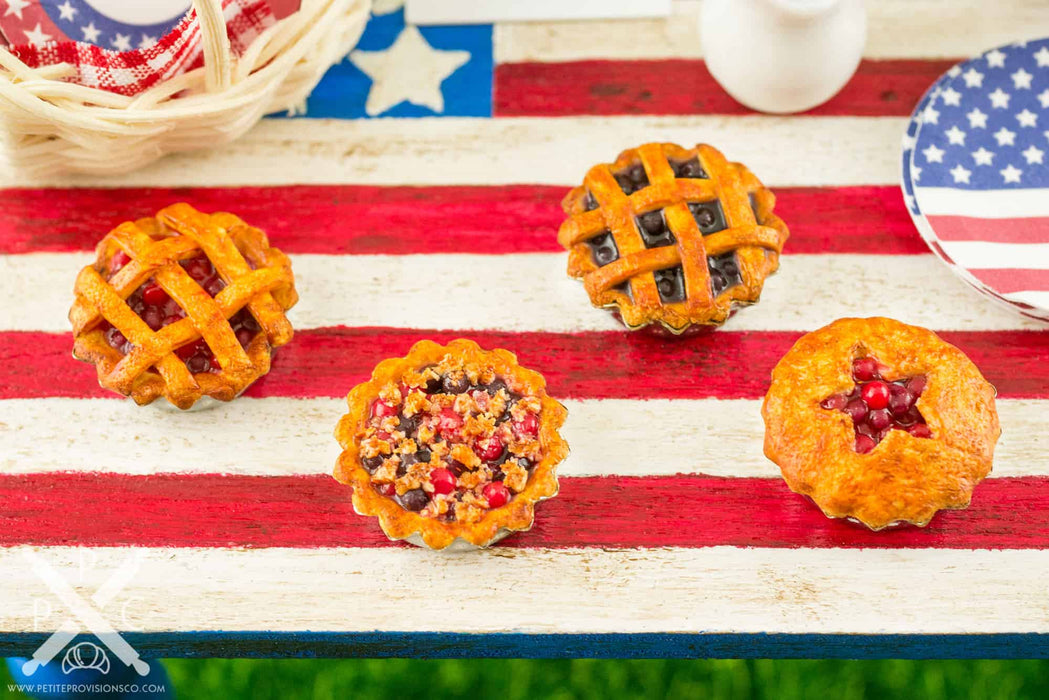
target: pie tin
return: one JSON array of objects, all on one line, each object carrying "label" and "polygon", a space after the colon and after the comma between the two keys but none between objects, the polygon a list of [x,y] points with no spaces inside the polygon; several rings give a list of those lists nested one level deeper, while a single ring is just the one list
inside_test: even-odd
[{"label": "pie tin", "polygon": [[[448,546],[438,549],[430,547],[423,541],[421,533],[416,531],[404,538],[396,538],[386,535],[391,542],[405,542],[421,548],[439,552],[457,553],[481,550],[486,549],[512,534],[528,532],[534,527],[535,519],[535,507],[541,502],[557,496],[559,489],[551,495],[539,498],[533,504],[533,516],[532,523],[526,528],[512,530],[504,527],[499,529],[492,538],[482,545],[472,543],[460,537],[456,537]],[[359,515],[370,517],[362,513],[354,505],[354,511]]]}]

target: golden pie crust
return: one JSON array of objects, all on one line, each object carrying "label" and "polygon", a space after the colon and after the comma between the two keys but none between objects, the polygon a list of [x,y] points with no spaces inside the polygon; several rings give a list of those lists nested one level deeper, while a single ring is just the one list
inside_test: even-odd
[{"label": "golden pie crust", "polygon": [[[478,547],[486,547],[508,532],[526,530],[533,525],[535,504],[541,500],[555,496],[558,490],[556,467],[568,454],[568,445],[558,432],[568,414],[566,408],[546,394],[544,378],[538,373],[520,366],[514,354],[504,349],[484,350],[471,340],[457,339],[444,346],[425,339],[416,343],[405,357],[387,359],[377,365],[370,380],[353,388],[347,398],[349,410],[336,425],[335,436],[343,450],[337,461],[333,476],[340,482],[352,486],[354,508],[358,514],[377,517],[384,533],[393,540],[403,540],[418,535],[427,547],[443,550],[459,538]],[[440,363],[447,356],[461,360],[464,366],[489,369],[525,396],[535,397],[539,403],[537,438],[541,455],[522,490],[518,492],[503,506],[486,509],[481,517],[474,522],[446,521],[407,510],[391,498],[375,491],[371,476],[361,463],[361,439],[375,403],[383,389],[411,374]]]},{"label": "golden pie crust", "polygon": [[[995,444],[1001,432],[995,405],[995,391],[965,354],[928,330],[885,318],[844,318],[802,337],[777,364],[761,411],[766,425],[764,454],[780,467],[784,480],[793,491],[810,497],[829,518],[853,518],[875,531],[902,522],[925,526],[940,509],[959,509],[968,507],[974,487],[991,472]],[[868,356],[876,358],[885,368],[882,373],[886,381],[923,374],[928,381],[916,404],[933,436],[919,439],[904,430],[892,429],[867,455],[856,452],[853,420],[844,412],[819,406],[825,398],[853,389],[852,360]]]},{"label": "golden pie crust", "polygon": [[[83,268],[75,281],[75,300],[69,314],[75,335],[73,357],[96,365],[100,385],[145,405],[163,396],[176,407],[186,410],[204,395],[228,402],[270,369],[272,349],[290,342],[294,331],[284,312],[298,301],[290,261],[281,251],[270,246],[265,234],[230,213],[204,214],[181,202],[161,210],[155,217],[121,224],[103,238],[96,248],[96,263]],[[154,332],[127,303],[127,298],[151,278],[186,312],[186,317]],[[178,263],[204,254],[227,285],[212,298]],[[222,370],[194,374],[174,351],[204,337]],[[228,320],[246,306],[262,330],[243,348]],[[107,343],[102,330],[105,321],[121,332],[133,347],[125,356]],[[100,272],[120,250],[132,260],[107,280]]]},{"label": "golden pie crust", "polygon": [[[766,277],[778,269],[780,253],[789,233],[785,223],[773,213],[776,198],[744,165],[727,161],[719,151],[705,143],[688,150],[672,143],[651,143],[623,151],[613,163],[598,164],[589,170],[582,185],[570,191],[561,205],[568,216],[559,229],[558,240],[569,252],[568,275],[582,281],[594,307],[612,308],[630,330],[658,323],[676,335],[695,325],[722,325],[737,306],[757,303]],[[741,282],[714,293],[707,258],[735,252]],[[665,227],[673,234],[674,244],[647,248],[636,218],[662,209]],[[681,301],[663,302],[653,273],[681,266],[686,297]],[[725,228],[704,235],[688,204],[714,203],[719,201]],[[602,267],[597,264],[588,241],[606,235],[612,235],[619,257]],[[615,176],[639,165],[643,167],[649,184],[627,195]],[[674,166],[697,158],[706,177],[676,177]]]}]

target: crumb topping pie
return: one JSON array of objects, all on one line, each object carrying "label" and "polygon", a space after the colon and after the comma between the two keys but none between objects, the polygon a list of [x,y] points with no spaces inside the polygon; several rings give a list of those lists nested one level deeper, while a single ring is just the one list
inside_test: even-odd
[{"label": "crumb topping pie", "polygon": [[557,493],[556,468],[569,451],[558,432],[568,412],[545,392],[545,380],[537,373],[519,366],[514,355],[506,350],[485,351],[472,341],[460,339],[443,346],[424,340],[414,345],[406,357],[385,360],[376,367],[371,380],[355,387],[348,395],[349,412],[339,421],[335,435],[343,449],[335,469],[336,480],[353,486],[353,504],[359,514],[377,516],[384,532],[393,539],[420,540],[430,548],[443,549],[459,537],[472,545],[486,546],[508,532],[531,528],[535,503]]},{"label": "crumb topping pie", "polygon": [[129,397],[141,406],[162,397],[185,410],[204,395],[228,402],[270,369],[272,349],[291,341],[293,330],[284,312],[298,301],[290,264],[283,252],[271,247],[264,233],[229,213],[203,214],[186,204],[175,204],[160,211],[155,217],[121,224],[98,243],[95,263],[81,270],[75,284],[76,298],[69,315],[75,335],[74,357],[96,365],[100,385]]},{"label": "crumb topping pie", "polygon": [[773,213],[775,197],[743,164],[728,162],[720,152],[707,144],[688,149],[669,143],[651,143],[623,151],[613,163],[595,165],[585,176],[583,185],[570,191],[561,204],[568,217],[559,228],[558,240],[569,252],[568,275],[581,280],[594,306],[612,308],[628,328],[635,329],[657,322],[676,335],[693,325],[722,325],[736,306],[757,303],[765,279],[779,267],[779,255],[788,236],[786,224]]},{"label": "crumb topping pie", "polygon": [[791,490],[810,497],[829,517],[854,519],[875,530],[905,522],[924,527],[939,510],[966,508],[976,485],[991,472],[994,448],[1001,431],[995,405],[995,390],[966,355],[928,330],[885,318],[854,319],[847,317],[802,337],[774,368],[771,385],[763,405],[766,456],[778,465]]}]

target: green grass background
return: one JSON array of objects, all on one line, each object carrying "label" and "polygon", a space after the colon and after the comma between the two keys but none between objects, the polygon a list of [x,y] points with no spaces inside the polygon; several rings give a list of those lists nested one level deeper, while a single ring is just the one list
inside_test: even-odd
[{"label": "green grass background", "polygon": [[[180,698],[324,699],[351,698],[358,700],[412,696],[460,698],[498,697],[510,700],[540,698],[570,699],[602,697],[803,699],[822,698],[845,700],[896,698],[941,700],[964,698],[982,699],[1049,698],[1049,661],[1018,661],[676,660],[329,660],[177,660],[164,661]],[[4,669],[0,697],[18,697],[5,689],[9,679]]]}]

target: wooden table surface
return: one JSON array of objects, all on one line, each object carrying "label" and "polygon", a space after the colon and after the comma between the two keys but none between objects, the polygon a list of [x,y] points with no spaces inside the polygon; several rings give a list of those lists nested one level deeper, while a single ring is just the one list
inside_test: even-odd
[{"label": "wooden table surface", "polygon": [[[923,90],[956,60],[1016,38],[1049,35],[1049,13],[1041,2],[872,2],[868,55],[843,93],[811,114],[781,117],[752,114],[722,93],[704,69],[694,34],[695,2],[678,2],[673,19],[422,30],[422,37],[441,51],[466,51],[466,78],[451,76],[438,92],[405,73],[403,93],[421,103],[366,117],[369,82],[349,60],[336,67],[311,98],[307,118],[267,120],[234,145],[173,158],[125,176],[28,182],[11,169],[0,170],[0,521],[0,652],[30,654],[68,612],[37,577],[27,553],[39,555],[87,597],[132,555],[141,566],[103,614],[142,655],[717,656],[1049,656],[1049,330],[980,298],[926,250],[907,215],[897,184],[900,143],[907,116]],[[928,528],[873,533],[823,517],[809,502],[790,493],[762,453],[760,405],[772,366],[801,334],[846,315],[887,315],[935,329],[969,354],[997,389],[1003,430],[992,476],[977,489],[971,509],[938,515]],[[373,520],[353,514],[347,490],[329,477],[338,450],[331,433],[348,391],[387,356],[403,355],[416,339],[464,337],[515,351],[569,408],[561,495],[539,507],[536,527],[482,553],[441,554],[387,541]],[[267,376],[231,405],[185,414],[134,405],[98,388],[92,367],[73,361],[67,315],[74,276],[110,227],[182,199],[206,210],[227,209],[268,231],[273,243],[291,255],[302,300],[290,315],[298,330]],[[590,166],[640,142],[709,142],[748,166],[778,194],[777,211],[792,229],[780,272],[768,281],[761,305],[742,311],[716,333],[676,340],[624,332],[564,275],[565,256],[556,243],[560,197]],[[384,2],[360,48],[381,51],[406,32],[400,12]],[[386,74],[386,98],[398,97]]]}]

